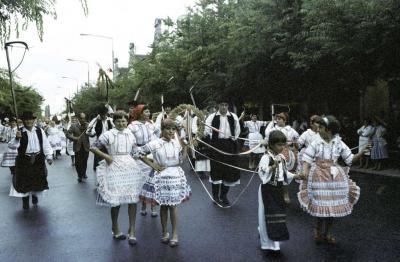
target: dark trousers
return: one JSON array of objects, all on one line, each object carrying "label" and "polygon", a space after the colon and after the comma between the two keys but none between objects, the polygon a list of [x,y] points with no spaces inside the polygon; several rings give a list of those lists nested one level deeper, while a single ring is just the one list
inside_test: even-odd
[{"label": "dark trousers", "polygon": [[89,156],[89,152],[87,151],[82,147],[79,151],[75,152],[75,167],[79,178],[83,178],[86,174],[88,157]]}]

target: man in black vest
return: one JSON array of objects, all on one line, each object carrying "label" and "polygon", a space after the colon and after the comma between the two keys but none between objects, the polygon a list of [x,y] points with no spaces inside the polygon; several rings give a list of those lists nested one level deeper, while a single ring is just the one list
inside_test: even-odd
[{"label": "man in black vest", "polygon": [[[86,133],[87,134],[91,137],[95,137],[96,135],[96,139],[98,139],[100,135],[107,131],[112,129],[114,126],[112,118],[111,118],[107,116],[109,112],[109,106],[102,103],[103,104],[100,104],[97,110],[98,114],[98,116],[91,121],[88,126]],[[100,160],[102,159],[95,155],[94,156],[93,170],[97,170],[96,169]]]},{"label": "man in black vest", "polygon": [[[219,101],[218,111],[208,116],[206,120],[205,134],[210,140],[210,144],[214,147],[224,152],[231,153],[238,153],[237,140],[240,133],[240,124],[237,115],[228,111],[229,104],[228,103],[228,99],[222,98]],[[240,174],[238,170],[211,160],[210,182],[212,183],[212,190],[213,198],[215,202],[228,207],[230,204],[227,197],[229,187],[234,186],[240,183]],[[212,150],[211,158],[232,165],[237,165],[237,157],[228,155]]]},{"label": "man in black vest", "polygon": [[66,134],[67,138],[73,141],[73,148],[75,155],[75,167],[78,174],[78,182],[80,183],[87,178],[86,174],[90,145],[89,141],[89,137],[86,133],[88,123],[86,121],[86,116],[84,113],[80,113],[78,118],[78,122],[71,125]]},{"label": "man in black vest", "polygon": [[29,196],[32,195],[32,204],[36,205],[38,202],[37,194],[43,191],[49,189],[47,179],[47,170],[45,161],[47,158],[47,163],[51,165],[53,161],[53,151],[47,138],[43,130],[34,126],[36,117],[34,116],[32,112],[23,112],[21,118],[25,126],[16,132],[16,136],[9,143],[18,149],[18,154],[16,158],[16,171],[13,180],[13,187],[9,196],[22,197],[23,203],[23,209],[29,209]]}]

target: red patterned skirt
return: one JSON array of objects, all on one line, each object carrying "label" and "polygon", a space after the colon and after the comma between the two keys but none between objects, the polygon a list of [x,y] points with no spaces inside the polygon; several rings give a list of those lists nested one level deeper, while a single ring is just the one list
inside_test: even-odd
[{"label": "red patterned skirt", "polygon": [[316,159],[316,164],[312,166],[309,174],[307,180],[303,180],[300,185],[300,190],[298,193],[298,199],[302,208],[312,216],[321,217],[343,217],[351,214],[353,207],[358,201],[360,193],[360,188],[348,177],[349,167],[344,168],[336,164],[329,160]]}]

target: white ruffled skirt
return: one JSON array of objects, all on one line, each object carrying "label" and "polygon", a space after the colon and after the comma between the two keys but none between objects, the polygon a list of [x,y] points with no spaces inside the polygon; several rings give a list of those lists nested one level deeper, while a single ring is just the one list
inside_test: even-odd
[{"label": "white ruffled skirt", "polygon": [[98,190],[97,204],[114,207],[123,204],[130,204],[139,202],[139,195],[140,193],[146,178],[136,160],[135,160],[129,155],[115,155],[113,158],[113,163],[108,166],[105,160],[100,161],[99,165],[96,170],[96,173],[98,185],[97,192]]}]

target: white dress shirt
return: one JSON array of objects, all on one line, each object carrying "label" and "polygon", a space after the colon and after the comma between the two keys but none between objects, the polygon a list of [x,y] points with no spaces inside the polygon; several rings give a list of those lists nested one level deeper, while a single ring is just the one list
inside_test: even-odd
[{"label": "white dress shirt", "polygon": [[[212,122],[215,116],[220,116],[220,124],[219,128],[220,132],[218,132],[218,138],[223,139],[229,139],[232,135],[236,140],[239,136],[241,131],[240,127],[239,120],[236,114],[233,113],[228,111],[226,115],[222,116],[219,111],[215,113],[208,116],[206,120],[206,124],[204,132],[206,136],[212,137],[213,129],[209,126],[212,126]],[[234,134],[231,134],[231,130],[229,124],[228,117],[226,116],[230,115],[233,117],[235,125],[234,130]]]},{"label": "white dress shirt", "polygon": [[[22,129],[22,133],[26,131],[28,138],[28,142],[26,150],[25,154],[26,153],[28,154],[33,153],[38,153],[40,150],[40,146],[39,139],[36,133],[36,127],[32,127],[32,131],[27,130],[24,126]],[[40,129],[42,134],[43,144],[43,152],[45,155],[47,159],[52,159],[53,151],[46,135],[42,129]],[[17,148],[19,148],[20,144],[20,139],[16,139],[15,137],[9,142],[9,146]]]}]

